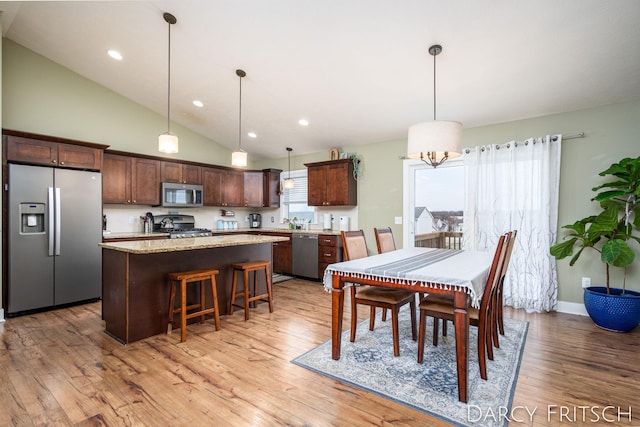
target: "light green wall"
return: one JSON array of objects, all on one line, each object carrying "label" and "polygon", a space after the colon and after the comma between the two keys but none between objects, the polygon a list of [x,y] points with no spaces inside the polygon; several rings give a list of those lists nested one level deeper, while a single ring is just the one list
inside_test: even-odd
[{"label": "light green wall", "polygon": [[231,150],[216,143],[177,124],[172,123],[172,131],[180,138],[180,153],[173,155],[159,153],[157,149],[158,135],[166,130],[166,117],[152,111],[25,48],[7,39],[3,39],[3,103],[6,107],[3,111],[3,127],[10,129],[104,144],[109,145],[111,149],[177,159],[191,160],[230,166]]},{"label": "light green wall", "polygon": [[[114,149],[156,155],[157,136],[165,127],[165,118],[65,69],[10,41],[3,39],[3,124],[7,128],[108,144]],[[601,182],[597,174],[613,162],[625,156],[636,156],[640,153],[637,137],[640,133],[640,101],[631,102],[464,130],[464,146],[475,146],[549,134],[585,132],[587,137],[563,142],[559,223],[563,225],[594,212],[590,189]],[[402,216],[402,161],[398,159],[406,153],[406,139],[359,146],[344,146],[344,151],[357,154],[361,161],[361,172],[358,184],[358,227],[366,231],[370,250],[374,252],[373,227],[391,225],[398,243],[402,242],[402,225],[393,225],[394,216]],[[590,276],[594,284],[604,282],[604,269],[594,254],[588,254],[573,268],[568,268],[568,261],[559,261],[559,300],[569,302],[582,303],[581,276]],[[181,142],[180,159],[195,160],[218,164],[229,164],[230,150],[176,125]],[[304,168],[304,163],[328,160],[328,151],[298,156],[292,148],[291,170]],[[252,168],[288,168],[286,152],[281,159],[251,163]],[[636,266],[628,275],[627,284],[631,289],[640,289],[640,274]],[[621,278],[617,271],[613,280]]]}]

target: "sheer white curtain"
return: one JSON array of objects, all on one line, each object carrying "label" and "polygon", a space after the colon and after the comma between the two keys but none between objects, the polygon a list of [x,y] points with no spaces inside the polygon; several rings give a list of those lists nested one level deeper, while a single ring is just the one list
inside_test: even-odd
[{"label": "sheer white curtain", "polygon": [[504,304],[519,308],[525,308],[528,312],[552,311],[557,308],[557,276],[555,259],[549,254],[549,248],[556,240],[558,205],[561,141],[561,135],[527,139],[526,141],[513,141],[506,144],[477,147],[465,150],[464,157],[465,179],[464,248],[474,250],[494,250],[500,235],[509,230],[518,230],[517,236],[504,286]]}]

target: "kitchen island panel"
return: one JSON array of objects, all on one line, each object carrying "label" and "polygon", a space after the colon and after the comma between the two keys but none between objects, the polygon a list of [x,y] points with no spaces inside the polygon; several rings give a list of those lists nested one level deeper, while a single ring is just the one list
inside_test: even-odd
[{"label": "kitchen island panel", "polygon": [[[214,268],[220,271],[216,278],[220,315],[228,314],[230,300],[232,273],[231,265],[235,263],[259,260],[271,260],[271,242],[236,246],[218,247],[193,250],[139,254],[103,248],[103,315],[107,333],[123,343],[131,343],[150,336],[166,332],[168,324],[169,296],[170,289],[166,275],[171,272],[175,272],[207,268]],[[196,287],[191,286],[187,300],[197,301],[198,295]],[[266,292],[266,283],[259,276],[259,292]],[[224,329],[224,317],[221,325]],[[194,323],[200,319],[191,319]],[[211,300],[206,303],[211,307]]]}]

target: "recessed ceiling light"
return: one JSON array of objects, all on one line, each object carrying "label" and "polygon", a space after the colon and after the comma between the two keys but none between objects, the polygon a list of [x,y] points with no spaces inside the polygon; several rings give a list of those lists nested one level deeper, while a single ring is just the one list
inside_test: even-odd
[{"label": "recessed ceiling light", "polygon": [[123,59],[123,57],[120,52],[112,49],[107,51],[108,55],[114,59],[119,60],[119,61]]},{"label": "recessed ceiling light", "polygon": [[256,138],[257,136],[258,135],[254,132],[250,132],[249,131],[248,136],[252,138]]},{"label": "recessed ceiling light", "polygon": [[199,107],[203,107],[203,105],[204,105],[202,101],[197,100],[193,100],[193,105]]},{"label": "recessed ceiling light", "polygon": [[309,125],[309,121],[306,119],[301,119],[297,122],[302,126],[307,126]]}]

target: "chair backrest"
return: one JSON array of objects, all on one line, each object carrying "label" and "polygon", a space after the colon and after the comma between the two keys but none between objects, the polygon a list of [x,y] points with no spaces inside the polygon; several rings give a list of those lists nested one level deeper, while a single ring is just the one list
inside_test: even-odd
[{"label": "chair backrest", "polygon": [[390,252],[396,250],[396,248],[391,227],[387,227],[385,228],[374,228],[374,230],[376,241],[378,253]]},{"label": "chair backrest", "polygon": [[367,257],[368,253],[364,233],[361,229],[357,231],[342,231],[341,233],[343,245],[344,255],[346,261]]},{"label": "chair backrest", "polygon": [[502,286],[506,275],[509,263],[517,234],[517,230],[512,230],[510,238],[507,248],[505,257],[499,280],[498,286]]},{"label": "chair backrest", "polygon": [[495,290],[501,278],[502,269],[511,237],[511,232],[509,232],[504,235],[500,236],[493,259],[481,301],[480,308],[481,311],[480,316],[488,314],[490,303],[491,305],[492,296],[495,295]]}]

